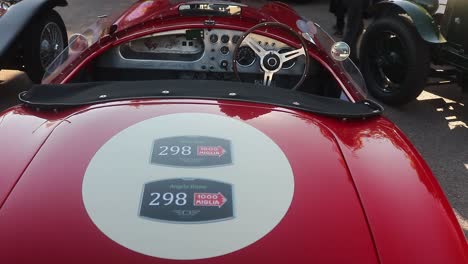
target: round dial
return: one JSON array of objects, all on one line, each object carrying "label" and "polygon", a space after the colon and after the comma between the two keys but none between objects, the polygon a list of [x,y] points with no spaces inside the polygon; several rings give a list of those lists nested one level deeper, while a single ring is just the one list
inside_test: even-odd
[{"label": "round dial", "polygon": [[[293,59],[288,61],[284,63],[283,62],[282,69],[288,69],[292,68],[295,64],[297,60],[298,59]],[[294,49],[288,48],[283,48],[278,51],[278,53],[282,54],[293,50]]]},{"label": "round dial", "polygon": [[228,35],[223,35],[221,38],[221,42],[224,43],[228,43],[230,39]]},{"label": "round dial", "polygon": [[236,60],[237,60],[237,63],[242,66],[250,66],[254,63],[256,59],[256,55],[255,53],[250,47],[246,46],[243,46],[239,48]]},{"label": "round dial", "polygon": [[221,53],[225,55],[229,53],[229,48],[227,46],[223,46],[221,49]]},{"label": "round dial", "polygon": [[233,44],[237,44],[240,39],[240,36],[238,35],[234,35],[232,39],[232,42]]},{"label": "round dial", "polygon": [[216,34],[212,34],[211,36],[210,34],[210,42],[212,43],[216,43],[218,40],[218,36]]}]

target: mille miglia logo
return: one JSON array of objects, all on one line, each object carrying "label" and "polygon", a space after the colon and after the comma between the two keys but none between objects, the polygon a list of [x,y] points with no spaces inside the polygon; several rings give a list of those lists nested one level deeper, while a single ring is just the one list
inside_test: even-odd
[{"label": "mille miglia logo", "polygon": [[194,193],[194,206],[211,207],[216,207],[220,208],[227,202],[227,198],[220,192],[216,193]]},{"label": "mille miglia logo", "polygon": [[222,157],[226,152],[226,150],[221,146],[197,146],[197,156],[219,157]]}]

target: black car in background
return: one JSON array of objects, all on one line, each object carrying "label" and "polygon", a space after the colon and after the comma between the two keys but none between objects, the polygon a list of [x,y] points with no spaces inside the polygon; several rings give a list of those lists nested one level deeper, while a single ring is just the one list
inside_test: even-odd
[{"label": "black car in background", "polygon": [[53,9],[57,6],[67,6],[67,0],[8,0],[10,1],[0,0],[0,69],[13,69],[25,71],[33,82],[39,83],[43,76],[46,68],[68,44],[68,40],[66,28],[62,19],[58,13]]},{"label": "black car in background", "polygon": [[[468,0],[449,0],[445,1],[431,0],[386,0],[378,3],[371,8],[374,19],[366,31],[361,42],[360,55],[361,68],[369,89],[373,96],[388,104],[399,105],[407,103],[415,99],[423,90],[426,85],[431,84],[444,84],[456,82],[466,91],[468,87]],[[429,78],[436,81],[428,84]]]}]

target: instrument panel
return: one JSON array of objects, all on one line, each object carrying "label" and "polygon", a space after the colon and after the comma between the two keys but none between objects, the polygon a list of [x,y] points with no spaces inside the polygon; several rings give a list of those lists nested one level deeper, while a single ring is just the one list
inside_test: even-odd
[{"label": "instrument panel", "polygon": [[[114,48],[102,55],[98,61],[98,66],[114,68],[143,69],[178,70],[225,73],[232,72],[233,51],[240,38],[242,32],[233,30],[213,29],[197,29],[193,30],[179,30],[155,34],[134,40]],[[251,48],[243,43],[239,49],[237,57],[238,68],[239,72],[254,73],[261,73],[259,58]],[[250,37],[256,40],[266,50],[275,50],[281,53],[291,51],[291,47],[277,40],[252,33]],[[287,74],[298,75],[302,74],[304,60],[298,59],[286,62],[277,74]]]}]

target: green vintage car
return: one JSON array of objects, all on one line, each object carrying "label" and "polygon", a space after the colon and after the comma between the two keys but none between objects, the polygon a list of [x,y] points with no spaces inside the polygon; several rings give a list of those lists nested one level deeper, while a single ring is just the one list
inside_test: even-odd
[{"label": "green vintage car", "polygon": [[468,0],[421,0],[385,0],[374,5],[371,9],[374,19],[367,29],[362,39],[360,51],[360,59],[362,71],[367,83],[369,90],[373,96],[388,104],[399,105],[407,103],[415,99],[427,85],[440,84],[446,84],[456,82],[466,91],[468,87]]}]

